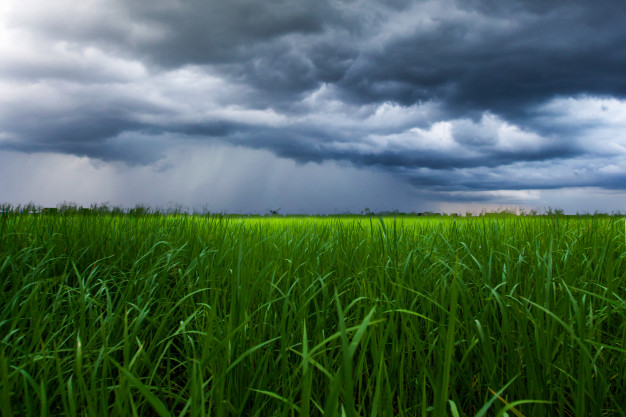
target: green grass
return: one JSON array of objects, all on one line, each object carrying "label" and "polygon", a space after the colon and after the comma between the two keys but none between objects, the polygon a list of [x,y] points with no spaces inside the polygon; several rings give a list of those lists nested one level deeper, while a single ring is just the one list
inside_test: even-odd
[{"label": "green grass", "polygon": [[2,213],[0,219],[0,415],[181,416],[498,416],[626,416],[626,250],[623,217],[533,217],[453,218],[429,217],[249,218],[71,212],[48,214]]}]

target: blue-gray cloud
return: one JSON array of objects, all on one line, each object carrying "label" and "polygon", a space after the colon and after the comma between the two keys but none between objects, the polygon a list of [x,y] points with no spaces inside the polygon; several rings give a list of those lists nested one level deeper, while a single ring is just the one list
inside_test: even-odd
[{"label": "blue-gray cloud", "polygon": [[30,0],[22,8],[13,0],[0,21],[0,148],[25,152],[58,152],[139,166],[153,164],[179,145],[217,140],[241,147],[268,151],[299,163],[339,161],[391,174],[420,189],[447,193],[498,190],[551,189],[574,187],[626,188],[626,82],[625,76],[626,8],[620,1],[416,1],[377,2],[368,0],[230,1],[93,1],[87,6],[71,0],[52,3]]}]

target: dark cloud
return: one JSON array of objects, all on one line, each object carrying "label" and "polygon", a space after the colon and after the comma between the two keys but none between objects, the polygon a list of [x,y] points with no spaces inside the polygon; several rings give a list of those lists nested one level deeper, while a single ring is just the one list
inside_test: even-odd
[{"label": "dark cloud", "polygon": [[146,3],[140,0],[120,1],[120,7],[125,10],[134,21],[142,22],[149,26],[157,27],[165,33],[165,37],[146,41],[136,46],[142,49],[161,64],[173,66],[184,64],[200,64],[222,62],[249,56],[251,46],[257,45],[263,46],[286,35],[301,34],[313,34],[323,30],[325,18],[331,10],[325,1],[311,0],[290,1],[286,0],[273,0],[260,2],[252,0],[235,0],[227,2],[216,0],[161,1]]},{"label": "dark cloud", "polygon": [[473,2],[477,7],[473,9],[465,3],[462,14],[450,13],[451,17],[440,16],[433,30],[412,30],[398,36],[376,51],[364,51],[357,65],[352,67],[340,84],[350,96],[363,102],[392,100],[406,105],[420,100],[441,99],[458,114],[487,111],[519,119],[535,106],[557,95],[566,96],[580,94],[610,95],[623,97],[626,93],[626,80],[623,76],[623,70],[626,66],[626,56],[620,47],[626,40],[626,34],[621,23],[626,17],[626,7],[615,1],[598,6],[594,3],[584,2],[505,2],[499,7],[486,6],[481,2]]},{"label": "dark cloud", "polygon": [[27,0],[25,7],[11,7],[0,19],[0,84],[0,149],[27,152],[59,152],[138,166],[156,164],[179,146],[217,140],[244,148],[264,150],[302,164],[333,161],[393,175],[419,188],[449,193],[479,191],[597,187],[624,189],[626,158],[626,92],[626,54],[622,45],[626,44],[626,8],[621,1],[523,1],[505,0],[433,1],[307,0],[287,1],[219,0],[93,1],[87,5],[70,0],[55,3]]},{"label": "dark cloud", "polygon": [[[462,113],[489,111],[508,116],[520,114],[556,95],[595,94],[625,96],[626,86],[623,70],[626,65],[626,55],[622,52],[626,37],[622,23],[626,17],[626,7],[619,1],[588,2],[584,1],[486,1],[452,2],[401,1],[385,6],[369,1],[265,1],[239,0],[224,2],[216,0],[160,1],[147,3],[134,0],[119,2],[113,10],[98,11],[106,18],[96,21],[94,13],[86,15],[92,24],[68,23],[65,15],[37,16],[35,28],[52,37],[93,42],[148,62],[172,68],[193,64],[210,64],[223,71],[223,75],[248,83],[266,93],[300,93],[315,89],[322,83],[335,83],[345,97],[360,103],[392,101],[406,105],[426,100],[443,100],[452,109]],[[266,104],[271,106],[275,97],[269,94]]]}]

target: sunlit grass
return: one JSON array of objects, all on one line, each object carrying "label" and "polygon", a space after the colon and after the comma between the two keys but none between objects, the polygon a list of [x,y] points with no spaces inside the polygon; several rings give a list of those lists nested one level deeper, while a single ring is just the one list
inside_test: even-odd
[{"label": "sunlit grass", "polygon": [[560,217],[445,218],[439,217],[251,218],[77,213],[35,214],[5,212],[0,217],[0,410],[3,415],[319,416],[388,416],[503,415],[546,416],[607,416],[626,415],[626,249],[622,217]]}]

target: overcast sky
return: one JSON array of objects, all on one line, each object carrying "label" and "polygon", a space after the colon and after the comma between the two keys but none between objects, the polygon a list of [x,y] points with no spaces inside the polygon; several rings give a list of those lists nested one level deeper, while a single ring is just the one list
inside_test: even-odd
[{"label": "overcast sky", "polygon": [[329,213],[364,210],[439,211],[460,212],[518,206],[532,209],[561,208],[569,212],[626,211],[626,4],[621,0],[439,0],[435,1],[305,0],[1,0],[0,5],[0,202],[54,206],[60,203],[168,206],[172,205],[226,212],[286,212]]}]

